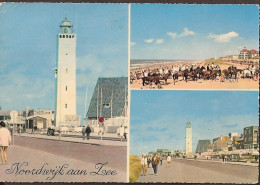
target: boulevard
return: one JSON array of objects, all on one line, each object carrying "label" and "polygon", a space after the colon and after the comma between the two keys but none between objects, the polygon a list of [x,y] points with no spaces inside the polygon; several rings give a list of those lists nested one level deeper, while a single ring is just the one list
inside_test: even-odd
[{"label": "boulevard", "polygon": [[153,172],[153,168],[150,166],[147,171],[147,175],[145,176],[140,175],[138,182],[171,182],[186,183],[184,182],[191,183],[208,183],[206,182],[215,183],[254,183],[258,182],[258,168],[257,164],[253,165],[248,165],[228,163],[223,163],[220,161],[204,161],[181,159],[175,159],[171,161],[171,166],[169,169],[167,166],[167,162],[163,161],[162,165],[159,164],[158,169],[158,174],[156,177]]},{"label": "boulevard", "polygon": [[[79,142],[78,143],[66,141],[52,140],[47,140],[42,138],[38,138],[15,136],[15,145],[10,145],[8,151],[8,165],[0,165],[0,181],[15,182],[94,182],[126,182],[127,174],[127,157],[127,146],[120,146],[102,145]],[[60,171],[53,175],[51,172],[49,175],[43,174],[36,175],[25,171],[34,169],[41,172],[41,168],[44,170]]]}]

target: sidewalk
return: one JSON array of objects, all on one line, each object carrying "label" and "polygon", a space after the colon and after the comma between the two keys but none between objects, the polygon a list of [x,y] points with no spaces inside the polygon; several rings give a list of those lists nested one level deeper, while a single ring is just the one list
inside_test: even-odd
[{"label": "sidewalk", "polygon": [[259,165],[259,163],[253,163],[249,162],[251,163],[241,162],[224,162],[221,160],[207,160],[195,159],[197,160],[191,159],[186,159],[189,160],[204,162],[208,162],[219,163],[227,164],[236,165],[251,166],[254,167],[258,167]]},{"label": "sidewalk", "polygon": [[[100,136],[94,136],[90,137],[90,140],[86,140],[88,139],[83,140],[81,135],[74,135],[62,134],[60,140],[66,142],[81,143],[85,144],[100,145],[120,146],[127,146],[127,142],[125,141],[123,141],[121,142],[119,137],[116,141],[115,139],[117,139],[108,135],[104,136],[101,141],[100,138]],[[53,136],[49,136],[41,134],[37,134],[23,133],[20,135],[16,133],[15,132],[14,136],[24,137],[28,137],[41,139],[50,140],[59,140],[59,136],[57,135]],[[108,139],[111,138],[111,140]]]}]

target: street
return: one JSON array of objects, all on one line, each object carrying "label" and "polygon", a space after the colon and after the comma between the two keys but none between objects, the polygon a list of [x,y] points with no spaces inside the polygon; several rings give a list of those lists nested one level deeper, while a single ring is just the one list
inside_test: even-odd
[{"label": "street", "polygon": [[[44,182],[126,182],[127,178],[127,146],[111,146],[81,143],[77,143],[54,140],[49,140],[38,138],[23,137],[15,136],[15,145],[9,146],[8,153],[8,165],[0,165],[0,181],[29,182],[33,182],[37,181]],[[44,169],[51,170],[49,174],[43,173]],[[32,174],[33,169],[38,170],[39,174]],[[54,171],[59,169],[64,168],[55,175]]]},{"label": "street", "polygon": [[173,182],[186,183],[184,182],[191,183],[254,183],[258,182],[258,166],[248,166],[235,164],[231,164],[219,162],[205,161],[201,161],[180,159],[176,159],[172,161],[170,168],[167,168],[167,164],[166,161],[163,161],[163,164],[158,166],[158,176],[154,176],[152,167],[148,168],[147,175],[145,176],[140,175],[138,182]]}]

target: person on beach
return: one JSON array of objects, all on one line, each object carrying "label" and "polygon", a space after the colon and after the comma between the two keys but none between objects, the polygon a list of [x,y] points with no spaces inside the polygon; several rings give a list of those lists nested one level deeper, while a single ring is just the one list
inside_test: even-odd
[{"label": "person on beach", "polygon": [[223,71],[222,73],[221,71],[221,82],[225,82],[225,80],[224,76],[225,76]]},{"label": "person on beach", "polygon": [[5,124],[2,120],[0,123],[0,149],[1,155],[2,165],[8,164],[7,159],[7,151],[8,147],[11,143],[11,136],[10,132],[6,127],[5,129]]},{"label": "person on beach", "polygon": [[90,138],[91,129],[89,125],[87,125],[86,132],[87,136],[87,140],[91,139]]},{"label": "person on beach", "polygon": [[158,154],[154,154],[154,156],[152,158],[152,165],[154,172],[154,173],[157,177],[158,168],[158,165],[160,160]]},{"label": "person on beach", "polygon": [[148,168],[150,167],[151,159],[149,155],[147,160]]},{"label": "person on beach", "polygon": [[170,168],[171,162],[171,156],[168,154],[167,158],[168,168]]},{"label": "person on beach", "polygon": [[143,176],[146,176],[147,170],[147,156],[144,154],[143,153],[141,161],[142,169]]},{"label": "person on beach", "polygon": [[82,137],[84,141],[85,139],[86,129],[84,125],[82,128]]},{"label": "person on beach", "polygon": [[209,71],[210,70],[209,65],[208,63],[207,67],[207,71]]}]

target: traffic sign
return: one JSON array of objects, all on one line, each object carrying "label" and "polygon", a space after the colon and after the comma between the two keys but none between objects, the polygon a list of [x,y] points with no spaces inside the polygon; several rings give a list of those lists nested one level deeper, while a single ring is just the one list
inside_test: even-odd
[{"label": "traffic sign", "polygon": [[98,119],[99,123],[103,123],[105,120],[103,116],[100,116]]}]

